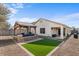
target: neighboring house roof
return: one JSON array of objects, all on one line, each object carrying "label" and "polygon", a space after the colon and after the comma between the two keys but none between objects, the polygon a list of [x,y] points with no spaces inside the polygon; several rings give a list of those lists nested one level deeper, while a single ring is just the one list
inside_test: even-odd
[{"label": "neighboring house roof", "polygon": [[67,25],[56,22],[52,21],[49,20],[44,18],[41,18],[35,22],[31,23],[34,24],[36,24],[38,21],[43,20],[54,23],[61,25],[69,28],[72,28],[68,26]]},{"label": "neighboring house roof", "polygon": [[34,24],[25,22],[16,22],[16,24],[18,24],[22,26],[36,26]]}]

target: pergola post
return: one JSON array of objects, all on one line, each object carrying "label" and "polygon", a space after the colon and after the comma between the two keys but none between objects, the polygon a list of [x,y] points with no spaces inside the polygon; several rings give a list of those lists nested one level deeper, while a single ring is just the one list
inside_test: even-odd
[{"label": "pergola post", "polygon": [[35,33],[36,35],[36,27],[34,27]]},{"label": "pergola post", "polygon": [[65,32],[65,36],[67,36],[67,33],[68,29],[66,28]]},{"label": "pergola post", "polygon": [[62,40],[64,38],[64,34],[63,36],[64,32],[63,34],[64,29],[62,25],[60,31],[61,32],[60,36]]},{"label": "pergola post", "polygon": [[14,37],[15,35],[15,27],[14,29],[13,33],[14,31]]},{"label": "pergola post", "polygon": [[28,32],[31,32],[31,28],[32,27],[28,26]]},{"label": "pergola post", "polygon": [[19,35],[21,32],[21,26],[19,26],[20,31]]}]

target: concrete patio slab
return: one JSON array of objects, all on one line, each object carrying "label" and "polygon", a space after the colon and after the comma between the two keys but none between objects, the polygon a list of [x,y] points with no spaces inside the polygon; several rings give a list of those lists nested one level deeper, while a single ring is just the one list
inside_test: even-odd
[{"label": "concrete patio slab", "polygon": [[0,56],[29,56],[29,54],[27,53],[14,42],[13,39],[10,39],[13,37],[9,36],[3,36],[5,37],[0,36]]}]

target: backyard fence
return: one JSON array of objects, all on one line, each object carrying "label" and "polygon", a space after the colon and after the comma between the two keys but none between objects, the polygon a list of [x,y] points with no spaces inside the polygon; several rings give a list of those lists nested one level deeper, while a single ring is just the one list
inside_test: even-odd
[{"label": "backyard fence", "polygon": [[14,31],[12,30],[8,30],[0,29],[0,36],[5,36],[14,35]]}]

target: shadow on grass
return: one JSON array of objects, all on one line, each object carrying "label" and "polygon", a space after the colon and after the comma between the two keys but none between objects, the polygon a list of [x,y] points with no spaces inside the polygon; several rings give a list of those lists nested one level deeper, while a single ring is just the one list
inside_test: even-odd
[{"label": "shadow on grass", "polygon": [[41,40],[29,43],[28,44],[40,45],[51,46],[56,46],[60,44],[62,42],[57,40],[44,39],[42,40]]}]

